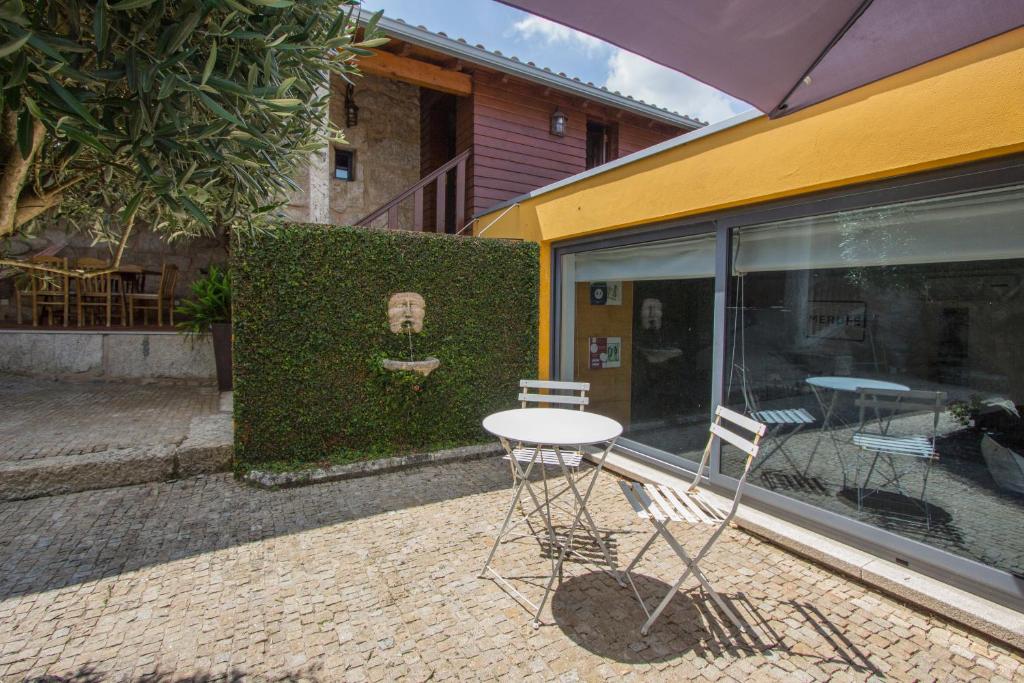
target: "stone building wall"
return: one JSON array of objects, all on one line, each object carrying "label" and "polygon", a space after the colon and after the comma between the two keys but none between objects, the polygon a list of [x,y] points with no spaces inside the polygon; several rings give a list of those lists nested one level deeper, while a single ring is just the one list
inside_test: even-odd
[{"label": "stone building wall", "polygon": [[[416,86],[367,74],[356,81],[355,99],[359,109],[358,126],[345,129],[345,82],[336,76],[332,81],[331,121],[345,132],[346,143],[337,147],[355,150],[356,173],[353,181],[335,180],[333,155],[325,166],[330,176],[330,221],[334,224],[350,224],[383,205],[395,195],[420,180],[420,89]],[[301,188],[287,208],[288,215],[295,220],[309,220],[309,169],[302,169],[297,180]],[[401,227],[412,227],[412,200],[407,200],[400,209]]]}]

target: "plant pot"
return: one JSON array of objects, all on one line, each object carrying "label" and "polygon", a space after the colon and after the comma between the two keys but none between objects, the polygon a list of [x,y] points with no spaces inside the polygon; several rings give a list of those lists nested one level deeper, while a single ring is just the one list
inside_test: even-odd
[{"label": "plant pot", "polygon": [[991,475],[1000,488],[1018,493],[1024,494],[1024,455],[1004,445],[997,441],[998,435],[984,434],[981,445],[981,451]]},{"label": "plant pot", "polygon": [[231,391],[233,386],[232,377],[232,328],[231,323],[212,323],[211,329],[214,351],[218,387],[219,391]]}]

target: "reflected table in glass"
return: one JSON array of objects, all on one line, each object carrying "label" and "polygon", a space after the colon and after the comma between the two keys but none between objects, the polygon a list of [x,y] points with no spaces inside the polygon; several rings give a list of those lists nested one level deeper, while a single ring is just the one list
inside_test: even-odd
[{"label": "reflected table in glass", "polygon": [[[566,554],[570,552],[577,528],[589,534],[600,548],[605,563],[611,571],[615,571],[614,563],[594,521],[586,506],[608,454],[622,432],[622,426],[611,418],[581,411],[552,408],[524,408],[504,411],[490,415],[482,421],[484,429],[498,438],[506,452],[515,471],[515,479],[511,503],[480,575],[492,574],[508,589],[535,610],[533,627],[540,627],[540,614],[550,594],[556,577],[560,577]],[[547,579],[543,596],[536,605],[515,588],[491,566],[497,550],[510,528],[512,518],[524,492],[530,496],[536,510],[541,510],[551,553],[558,549],[557,559],[552,555],[551,574]],[[544,486],[538,494],[529,478],[534,466],[539,463],[542,468],[550,452],[575,500],[573,520],[567,533],[560,539],[554,530],[548,487]],[[595,468],[583,494],[565,462],[568,456],[585,446],[603,444],[603,450],[594,457]],[[524,467],[513,451],[522,447],[532,448],[532,456]]]},{"label": "reflected table in glass", "polygon": [[[835,438],[836,422],[840,422],[842,426],[847,427],[851,426],[835,414],[840,395],[844,393],[858,393],[864,390],[910,391],[910,387],[898,383],[874,379],[843,376],[816,376],[805,379],[806,383],[810,386],[819,405],[823,416],[821,432],[829,434],[843,470],[844,484],[847,475],[845,462],[839,445]],[[825,391],[831,395],[827,402],[824,395]],[[812,460],[815,455],[812,451]],[[814,451],[818,450],[816,445]]]}]

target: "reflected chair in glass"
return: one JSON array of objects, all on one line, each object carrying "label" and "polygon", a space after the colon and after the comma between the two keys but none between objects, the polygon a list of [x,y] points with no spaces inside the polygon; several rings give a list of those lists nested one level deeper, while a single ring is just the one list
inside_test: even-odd
[{"label": "reflected chair in glass", "polygon": [[147,321],[149,311],[155,311],[158,325],[163,327],[164,311],[168,311],[170,324],[174,326],[174,295],[178,274],[178,267],[172,264],[163,264],[158,291],[154,293],[134,292],[124,294],[128,306],[129,325],[134,326],[135,311],[143,312],[143,323]]},{"label": "reflected chair in glass", "polygon": [[802,469],[796,464],[791,453],[786,448],[787,442],[805,428],[815,423],[815,418],[808,410],[798,407],[791,408],[761,409],[757,400],[750,386],[748,373],[746,367],[736,364],[733,370],[739,374],[741,382],[741,390],[744,400],[745,412],[755,420],[766,425],[769,429],[764,441],[773,443],[774,447],[760,458],[752,471],[756,472],[776,453],[781,453],[795,474],[806,477],[813,462],[817,446],[811,453]]},{"label": "reflected chair in glass", "polygon": [[[589,403],[588,393],[590,389],[590,383],[580,382],[537,380],[530,380],[524,379],[519,382],[520,391],[518,399],[522,408],[535,407],[542,405],[549,407],[570,408],[583,411]],[[578,482],[580,466],[584,455],[581,448],[571,450],[541,449],[539,454],[535,454],[536,448],[517,443],[509,455],[505,454],[504,459],[510,460],[514,491],[519,483],[521,468],[511,461],[513,457],[522,466],[526,466],[536,458],[535,466],[539,465],[546,494],[545,498],[549,504],[555,502],[571,489],[567,486],[550,495],[547,494],[547,468],[551,467],[560,468],[564,466]],[[512,525],[510,529],[524,521],[529,525],[530,517],[544,512],[540,507],[535,507],[529,512],[525,512],[520,501],[520,508],[523,518]],[[566,511],[575,513],[575,501],[572,509]],[[549,393],[540,393],[541,389]]]},{"label": "reflected chair in glass", "polygon": [[[699,565],[736,514],[752,463],[758,454],[761,441],[767,430],[767,426],[732,410],[719,406],[709,430],[710,435],[695,477],[691,485],[684,489],[658,484],[645,484],[620,481],[620,486],[627,500],[640,518],[650,521],[655,530],[624,572],[647,618],[641,629],[641,635],[646,634],[692,572],[699,584],[740,631],[746,631],[748,627],[735,613],[714,589]],[[641,559],[660,535],[679,556],[686,569],[653,611],[649,611],[632,578],[631,574]],[[699,486],[715,440],[728,442],[746,454],[744,470],[738,482],[731,506],[726,510]],[[709,526],[714,530],[696,555],[691,557],[670,532],[668,526],[671,521]],[[742,431],[751,434],[749,438],[735,432]]]},{"label": "reflected chair in glass", "polygon": [[[860,391],[856,403],[859,409],[859,426],[852,439],[861,451],[854,474],[858,511],[864,510],[866,500],[881,493],[888,488],[902,498],[892,508],[902,507],[902,503],[909,503],[923,512],[927,526],[931,527],[931,509],[925,497],[931,468],[938,459],[936,439],[940,417],[945,408],[947,393],[939,391],[873,389]],[[918,462],[924,462],[919,496],[910,496],[904,483]],[[860,473],[866,457],[871,457],[866,476],[861,484]],[[875,475],[886,478],[872,489],[871,481]],[[889,474],[881,474],[882,464],[888,466]],[[889,509],[890,514],[903,515],[897,509]]]},{"label": "reflected chair in glass", "polygon": [[[88,276],[83,275],[76,278],[76,296],[77,322],[79,327],[84,326],[85,312],[91,312],[94,322],[97,313],[101,314],[105,312],[105,325],[109,328],[112,324],[113,300],[112,274],[108,272],[103,274]],[[103,270],[109,267],[107,262],[101,259],[84,257],[78,259],[76,266],[82,270]]]},{"label": "reflected chair in glass", "polygon": [[[41,312],[46,312],[48,317],[48,324],[54,325],[54,311],[62,314],[63,326],[68,326],[70,307],[70,282],[68,274],[34,270],[29,270],[30,281],[29,294],[32,306],[32,326],[38,326]],[[34,256],[30,260],[33,264],[66,270],[68,266],[68,258],[53,256]]]}]

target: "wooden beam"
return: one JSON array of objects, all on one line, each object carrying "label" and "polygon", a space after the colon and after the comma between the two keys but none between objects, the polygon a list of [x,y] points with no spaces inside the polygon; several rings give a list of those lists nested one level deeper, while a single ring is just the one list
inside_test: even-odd
[{"label": "wooden beam", "polygon": [[363,72],[397,80],[447,93],[463,96],[472,95],[472,78],[467,74],[445,69],[432,64],[386,52],[380,51],[373,56],[360,59],[358,65]]}]

